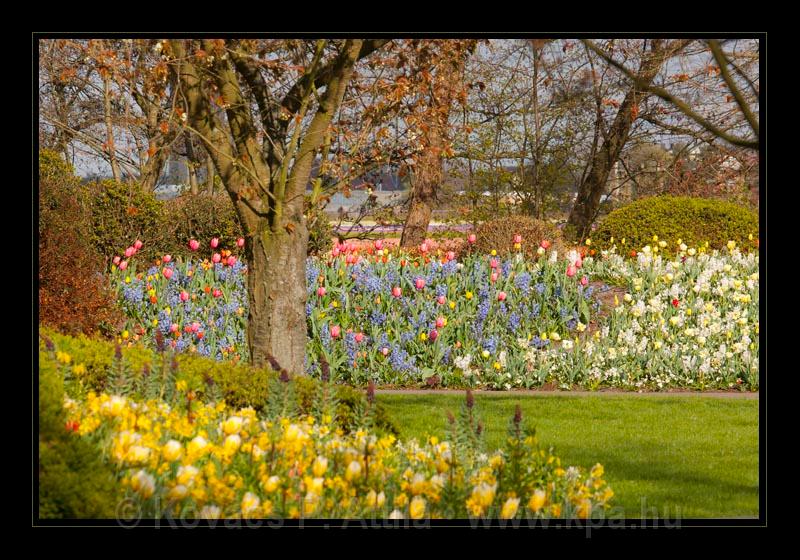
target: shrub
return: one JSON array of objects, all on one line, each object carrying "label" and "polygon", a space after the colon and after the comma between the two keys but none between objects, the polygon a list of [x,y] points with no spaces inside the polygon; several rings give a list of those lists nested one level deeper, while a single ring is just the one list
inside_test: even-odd
[{"label": "shrub", "polygon": [[[120,347],[124,367],[130,379],[125,382],[133,396],[144,397],[146,381],[142,373],[148,371],[154,381],[159,381],[162,367],[174,370],[163,375],[172,386],[178,381],[183,381],[208,401],[212,395],[220,395],[229,406],[236,408],[251,407],[260,412],[266,408],[278,373],[266,368],[260,369],[244,364],[233,364],[191,354],[160,353],[140,346]],[[73,364],[79,367],[72,390],[74,395],[111,390],[120,364],[115,363],[116,344],[83,336],[71,337],[44,329],[42,333],[52,341],[56,349],[69,355]],[[342,428],[352,428],[354,413],[366,402],[363,394],[347,386],[334,385],[334,393],[339,405],[338,410]],[[314,394],[323,382],[307,377],[294,377],[291,382],[298,410],[309,413]],[[376,427],[381,431],[393,434],[400,433],[379,403],[374,410]]]},{"label": "shrub", "polygon": [[609,244],[612,237],[616,240],[626,239],[626,245],[637,248],[651,243],[654,235],[671,244],[680,238],[687,246],[699,246],[708,242],[711,248],[722,249],[731,239],[741,245],[752,244],[748,240],[749,235],[758,236],[759,225],[757,214],[745,208],[732,203],[719,200],[685,197],[662,196],[638,200],[609,214],[592,235],[592,240],[601,246]]},{"label": "shrub", "polygon": [[68,425],[64,407],[64,389],[58,363],[50,351],[40,351],[39,392],[39,459],[38,470],[39,492],[39,518],[104,518],[113,517],[120,496],[113,472],[102,462],[100,450],[89,441],[74,434],[73,425]]},{"label": "shrub", "polygon": [[155,250],[169,245],[173,237],[168,228],[164,228],[163,216],[164,210],[162,202],[156,199],[152,192],[148,192],[136,184],[118,183],[112,180],[105,180],[88,185],[92,222],[91,241],[100,253],[107,259],[120,254],[138,238],[143,242],[142,255],[148,260],[154,260],[162,255]]},{"label": "shrub", "polygon": [[40,155],[39,200],[39,323],[52,326],[64,332],[75,333],[113,332],[121,322],[122,316],[115,303],[115,297],[102,273],[103,267],[101,256],[86,242],[91,230],[89,210],[77,179],[72,173],[71,167],[62,161],[58,155],[44,150]]},{"label": "shrub", "polygon": [[306,208],[307,224],[309,232],[308,250],[307,255],[319,255],[324,253],[331,249],[333,237],[333,228],[327,215],[322,208],[312,208],[310,204],[310,197],[306,197]]},{"label": "shrub", "polygon": [[522,249],[526,257],[534,259],[541,240],[549,240],[552,244],[552,248],[561,252],[563,244],[560,230],[553,224],[522,215],[513,215],[487,221],[479,225],[475,233],[477,238],[476,242],[473,246],[474,250],[486,254],[495,249],[498,255],[503,256],[516,253],[514,248],[513,237],[517,234],[522,236]]},{"label": "shrub", "polygon": [[166,202],[164,210],[164,229],[171,232],[171,238],[167,244],[158,248],[165,253],[169,253],[174,257],[178,255],[186,257],[197,256],[188,249],[188,244],[191,239],[201,240],[203,250],[209,250],[208,241],[215,237],[220,239],[220,247],[235,249],[237,239],[243,236],[243,230],[230,197],[226,194],[217,195],[200,194],[196,195],[185,195]]}]

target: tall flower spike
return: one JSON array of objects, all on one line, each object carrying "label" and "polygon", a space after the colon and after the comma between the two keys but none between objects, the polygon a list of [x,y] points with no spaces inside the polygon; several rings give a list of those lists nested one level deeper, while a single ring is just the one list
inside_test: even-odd
[{"label": "tall flower spike", "polygon": [[367,391],[367,399],[370,404],[374,403],[375,397],[375,385],[374,381],[370,380],[368,384]]},{"label": "tall flower spike", "polygon": [[467,389],[466,394],[466,404],[469,409],[473,408],[474,404],[474,397],[472,391],[469,389]]},{"label": "tall flower spike", "polygon": [[515,412],[513,420],[516,425],[520,424],[522,420],[522,414],[521,407],[518,403],[515,408]]},{"label": "tall flower spike", "polygon": [[330,380],[330,368],[329,364],[324,355],[320,355],[321,377],[322,381],[327,382]]}]

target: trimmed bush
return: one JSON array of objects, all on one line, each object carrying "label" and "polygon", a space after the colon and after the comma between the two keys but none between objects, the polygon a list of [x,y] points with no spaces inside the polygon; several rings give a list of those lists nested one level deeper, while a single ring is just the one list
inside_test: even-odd
[{"label": "trimmed bush", "polygon": [[220,239],[220,247],[232,250],[236,248],[236,240],[243,236],[243,230],[230,197],[226,194],[216,195],[198,194],[196,195],[186,195],[165,202],[164,229],[172,233],[171,238],[166,245],[158,247],[165,253],[169,253],[174,257],[179,255],[184,257],[197,256],[188,249],[188,243],[192,238],[201,242],[201,250],[209,251],[208,240],[215,237]]},{"label": "trimmed bush", "polygon": [[51,352],[39,350],[39,462],[38,466],[39,488],[39,518],[73,519],[78,518],[113,518],[121,495],[113,472],[102,460],[100,450],[87,440],[77,436],[68,424],[64,408],[64,395],[63,378],[58,367],[70,367],[65,364],[60,366]]},{"label": "trimmed bush", "polygon": [[741,245],[752,245],[747,236],[752,235],[757,238],[759,229],[758,215],[750,210],[732,203],[719,200],[699,198],[663,196],[638,200],[609,214],[592,235],[592,240],[601,247],[609,244],[612,237],[618,242],[625,237],[627,246],[637,248],[651,243],[654,235],[671,244],[680,238],[688,246],[699,246],[708,242],[711,248],[722,249],[731,239]]},{"label": "trimmed bush", "polygon": [[498,256],[506,256],[510,254],[515,254],[519,251],[514,249],[513,237],[517,234],[522,236],[521,248],[527,258],[535,258],[537,249],[542,240],[549,240],[552,244],[552,248],[560,252],[563,247],[561,231],[553,224],[522,215],[513,215],[505,217],[490,220],[479,225],[476,231],[477,240],[473,247],[475,251],[486,254],[496,249]]},{"label": "trimmed bush", "polygon": [[173,236],[168,228],[164,228],[163,203],[156,199],[154,195],[135,184],[118,183],[111,180],[104,180],[87,186],[91,203],[91,216],[92,224],[91,241],[100,253],[107,259],[120,254],[138,238],[144,243],[142,253],[146,259],[153,260],[161,256],[156,249],[170,245]]},{"label": "trimmed bush", "polygon": [[69,165],[53,152],[42,151],[40,155],[39,196],[39,322],[69,333],[111,333],[122,323],[122,316],[115,303],[116,298],[103,274],[103,261],[100,255],[86,240],[90,236],[91,228],[89,209],[78,181]]}]

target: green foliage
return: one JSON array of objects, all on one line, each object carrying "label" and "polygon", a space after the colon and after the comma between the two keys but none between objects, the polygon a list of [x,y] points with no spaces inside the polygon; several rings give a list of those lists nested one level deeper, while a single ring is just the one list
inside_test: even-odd
[{"label": "green foliage", "polygon": [[230,197],[225,193],[219,195],[200,194],[196,195],[186,195],[164,202],[164,229],[173,233],[167,244],[159,247],[161,251],[176,256],[188,257],[191,252],[187,247],[191,238],[200,241],[202,247],[208,247],[208,240],[215,237],[220,239],[220,247],[234,249],[238,238],[243,237],[243,230]]},{"label": "green foliage", "polygon": [[309,233],[308,250],[308,255],[319,255],[331,249],[333,234],[333,228],[324,210],[317,207],[311,207],[310,202],[310,197],[306,197],[306,207],[307,225]]},{"label": "green foliage", "polygon": [[[190,354],[174,354],[168,351],[161,353],[139,346],[119,348],[121,359],[115,358],[116,348],[113,343],[89,338],[85,336],[70,337],[45,329],[40,332],[49,338],[58,350],[70,355],[73,366],[82,366],[82,373],[74,375],[76,382],[71,389],[76,395],[90,391],[114,392],[115,387],[125,395],[137,398],[160,398],[170,402],[177,396],[176,384],[182,381],[202,399],[213,402],[221,398],[232,408],[252,407],[257,411],[266,411],[281,407],[288,414],[318,414],[322,404],[317,400],[324,395],[323,385],[330,389],[327,404],[335,410],[334,416],[341,427],[347,431],[359,426],[362,419],[358,411],[366,401],[364,394],[347,386],[333,385],[307,377],[293,377],[289,383],[280,382],[278,373],[266,368],[255,368],[246,364],[234,364]],[[396,434],[398,430],[380,404],[375,404],[372,411],[374,424],[379,431]]]},{"label": "green foliage", "polygon": [[112,180],[104,180],[88,186],[91,208],[91,217],[92,223],[91,242],[105,258],[120,254],[137,239],[143,241],[142,253],[146,259],[153,260],[161,256],[157,248],[166,246],[173,236],[163,228],[164,210],[163,203],[155,198],[152,192],[148,192],[136,184],[118,183]]},{"label": "green foliage", "polygon": [[63,407],[64,399],[63,376],[55,359],[46,351],[40,351],[39,392],[39,517],[64,519],[81,518],[113,518],[121,495],[112,470],[102,461],[100,452],[91,442],[79,437],[67,428],[67,418]]},{"label": "green foliage", "polygon": [[526,257],[534,259],[540,243],[544,240],[550,241],[553,249],[561,251],[563,243],[560,230],[553,224],[522,215],[512,215],[490,220],[479,225],[476,231],[477,240],[473,247],[477,252],[486,254],[495,249],[500,257],[518,253],[514,248],[513,237],[517,234],[522,236],[521,248]]},{"label": "green foliage", "polygon": [[753,244],[747,238],[751,234],[757,239],[759,227],[758,215],[750,210],[729,202],[711,199],[684,197],[661,196],[638,200],[609,214],[592,235],[592,240],[599,246],[609,245],[612,236],[618,244],[625,237],[627,247],[639,248],[652,243],[653,234],[673,245],[678,238],[688,246],[695,247],[708,243],[711,248],[722,249],[731,239],[741,246]]}]

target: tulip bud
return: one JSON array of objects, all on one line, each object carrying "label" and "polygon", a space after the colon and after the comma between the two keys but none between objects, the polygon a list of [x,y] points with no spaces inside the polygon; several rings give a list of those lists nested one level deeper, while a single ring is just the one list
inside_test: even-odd
[{"label": "tulip bud", "polygon": [[172,258],[171,255],[167,255],[169,254],[165,255],[162,258],[163,263],[167,263],[171,262]]},{"label": "tulip bud", "polygon": [[130,258],[132,256],[136,253],[136,249],[135,248],[131,246],[126,249],[124,254],[126,258]]},{"label": "tulip bud", "polygon": [[119,256],[115,256],[112,261],[114,265],[119,265],[121,261],[121,259]]},{"label": "tulip bud", "polygon": [[475,234],[469,234],[467,239],[470,244],[474,244],[476,242],[476,238],[477,239]]},{"label": "tulip bud", "polygon": [[516,244],[521,244],[522,242],[522,237],[520,234],[516,234],[513,238],[513,243]]},{"label": "tulip bud", "polygon": [[215,237],[211,239],[210,244],[211,248],[217,248],[219,244],[219,239]]},{"label": "tulip bud", "polygon": [[237,242],[237,246],[241,248],[242,247],[244,246],[245,242],[244,238],[238,238],[236,244]]},{"label": "tulip bud", "polygon": [[437,303],[440,305],[444,305],[446,302],[446,296],[442,295],[437,297]]},{"label": "tulip bud", "polygon": [[438,331],[436,329],[432,329],[434,330],[431,330],[428,337],[431,342],[433,342],[437,339],[438,335]]},{"label": "tulip bud", "polygon": [[507,296],[505,292],[504,291],[500,291],[497,295],[497,300],[500,301],[505,301]]},{"label": "tulip bud", "polygon": [[180,299],[183,303],[184,302],[188,301],[189,297],[189,294],[185,291],[181,291],[180,295]]},{"label": "tulip bud", "polygon": [[215,263],[219,263],[221,260],[221,255],[218,253],[214,253],[212,256],[212,262]]},{"label": "tulip bud", "polygon": [[320,297],[324,297],[326,293],[326,289],[324,286],[320,286],[317,290],[317,295]]},{"label": "tulip bud", "polygon": [[382,250],[383,246],[383,241],[381,240],[376,240],[374,243],[374,248],[377,250]]},{"label": "tulip bud", "polygon": [[127,267],[128,266],[128,262],[124,260],[120,262],[119,267],[120,271],[124,271]]},{"label": "tulip bud", "polygon": [[387,347],[383,347],[381,350],[381,352],[384,357],[388,356],[389,352],[389,348]]},{"label": "tulip bud", "polygon": [[585,276],[581,278],[580,283],[584,287],[588,285],[588,280]]},{"label": "tulip bud", "polygon": [[436,321],[436,326],[437,328],[441,328],[445,326],[446,324],[446,318],[442,317],[438,317]]},{"label": "tulip bud", "polygon": [[162,272],[165,278],[169,279],[172,277],[173,273],[173,269],[166,267],[165,267]]},{"label": "tulip bud", "polygon": [[236,257],[234,256],[229,256],[227,260],[227,265],[231,267],[232,267],[235,265],[236,261]]},{"label": "tulip bud", "polygon": [[356,333],[355,338],[354,336],[356,342],[359,343],[363,342],[364,334],[360,332],[358,333]]},{"label": "tulip bud", "polygon": [[189,241],[189,247],[191,251],[197,251],[199,248],[199,241],[193,239]]},{"label": "tulip bud", "polygon": [[421,290],[425,287],[425,281],[422,277],[417,277],[415,280],[415,285],[416,289]]},{"label": "tulip bud", "polygon": [[137,252],[143,245],[142,241],[141,241],[137,239],[134,244],[134,247]]},{"label": "tulip bud", "polygon": [[337,338],[340,336],[341,332],[341,327],[337,325],[331,326],[330,333],[332,337],[333,338]]},{"label": "tulip bud", "polygon": [[575,265],[568,265],[566,273],[568,277],[574,277],[576,273],[576,269]]}]

